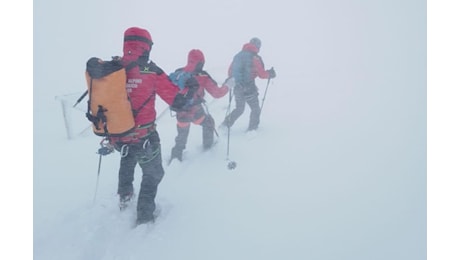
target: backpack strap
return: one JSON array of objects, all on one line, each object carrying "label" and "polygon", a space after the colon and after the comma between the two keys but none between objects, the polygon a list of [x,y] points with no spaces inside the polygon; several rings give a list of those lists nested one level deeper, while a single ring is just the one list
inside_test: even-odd
[{"label": "backpack strap", "polygon": [[125,70],[128,72],[129,71],[135,67],[139,65],[138,64],[137,61],[134,61],[130,62],[126,67],[125,65]]},{"label": "backpack strap", "polygon": [[[153,72],[153,73],[160,74],[164,72],[155,64],[156,63],[150,62],[146,65],[139,64],[139,62],[131,62],[127,67],[127,71],[129,68],[129,70],[135,67],[136,65],[139,66],[141,75],[142,74],[149,74]],[[153,90],[151,94],[149,96],[142,104],[138,109],[132,109],[134,117],[136,117],[139,113],[145,106],[154,96],[155,94],[155,90]]]},{"label": "backpack strap", "polygon": [[94,127],[98,130],[100,130],[99,125],[98,127],[98,122],[96,117],[92,115],[91,114],[90,109],[91,111],[91,105],[92,91],[92,87],[93,79],[91,76],[90,80],[89,97],[87,104],[87,109],[86,116],[89,121],[93,123]]},{"label": "backpack strap", "polygon": [[104,132],[108,137],[107,118],[105,114],[107,110],[107,109],[100,105],[98,105],[98,109],[96,115],[97,116],[93,116],[90,111],[91,111],[91,107],[90,106],[91,102],[92,86],[93,78],[91,78],[90,83],[90,87],[87,113],[86,114],[87,119],[91,122],[92,122],[96,130],[100,130],[99,124],[101,121],[104,128]]},{"label": "backpack strap", "polygon": [[155,92],[154,90],[151,94],[143,103],[138,109],[134,109],[132,110],[134,117],[137,117],[138,114],[143,107],[144,109],[144,107],[152,98],[155,94]]}]

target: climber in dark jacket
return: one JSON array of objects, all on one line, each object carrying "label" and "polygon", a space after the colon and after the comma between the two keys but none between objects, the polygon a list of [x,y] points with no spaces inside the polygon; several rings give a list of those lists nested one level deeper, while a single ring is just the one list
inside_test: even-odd
[{"label": "climber in dark jacket", "polygon": [[234,78],[235,82],[234,93],[236,106],[232,112],[227,116],[222,124],[223,127],[231,127],[235,122],[244,112],[246,103],[248,104],[251,110],[249,124],[247,131],[255,130],[258,128],[260,121],[260,108],[258,96],[258,89],[255,83],[255,78],[259,77],[263,79],[273,78],[277,77],[274,68],[267,70],[265,68],[262,59],[258,54],[261,47],[261,42],[259,38],[253,37],[249,43],[244,44],[242,50],[235,55],[228,71],[228,76]]}]

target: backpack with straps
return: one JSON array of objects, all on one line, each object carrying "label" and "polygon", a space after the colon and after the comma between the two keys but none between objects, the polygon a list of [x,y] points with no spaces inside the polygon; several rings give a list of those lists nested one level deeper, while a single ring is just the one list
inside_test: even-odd
[{"label": "backpack with straps", "polygon": [[86,65],[86,78],[89,98],[88,103],[88,109],[86,115],[87,119],[92,122],[93,131],[96,135],[109,137],[114,136],[122,136],[127,134],[133,130],[135,125],[134,117],[132,111],[131,106],[126,89],[126,73],[125,69],[119,60],[105,61],[94,57],[89,59]]},{"label": "backpack with straps", "polygon": [[242,51],[237,54],[234,57],[231,68],[231,74],[235,80],[236,86],[242,87],[252,85],[254,84],[254,79],[251,74],[252,72],[252,62],[256,54],[252,52],[246,51]]},{"label": "backpack with straps", "polygon": [[89,98],[88,103],[88,109],[86,115],[87,119],[92,122],[93,131],[97,136],[112,137],[122,137],[132,133],[135,127],[135,118],[137,114],[153,97],[153,92],[136,111],[132,108],[126,88],[126,70],[138,65],[134,61],[125,68],[118,57],[110,61],[105,61],[94,57],[88,60],[85,74],[87,82]]},{"label": "backpack with straps", "polygon": [[199,87],[199,83],[194,76],[198,74],[194,72],[188,72],[183,69],[184,68],[180,68],[175,71],[169,74],[169,79],[176,85],[180,88],[182,94],[184,94],[184,98],[189,101],[183,108],[179,110],[173,107],[170,107],[171,110],[177,112],[187,110],[194,105],[201,103],[201,101],[197,100],[194,96]]}]

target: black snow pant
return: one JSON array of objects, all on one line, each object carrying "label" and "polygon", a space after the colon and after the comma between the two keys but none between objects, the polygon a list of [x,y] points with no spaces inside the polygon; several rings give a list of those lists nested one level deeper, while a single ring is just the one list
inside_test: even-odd
[{"label": "black snow pant", "polygon": [[245,90],[244,87],[235,87],[234,91],[235,101],[235,107],[229,115],[225,119],[223,124],[228,127],[231,127],[235,122],[244,112],[246,103],[248,104],[251,110],[249,122],[248,131],[257,129],[259,125],[260,121],[260,115],[261,111],[258,96],[259,94],[255,85]]},{"label": "black snow pant", "polygon": [[182,155],[183,151],[186,147],[187,142],[191,123],[197,124],[202,126],[202,139],[203,149],[207,150],[213,145],[214,141],[215,122],[210,114],[206,114],[202,105],[201,104],[196,106],[196,108],[186,112],[179,112],[177,115],[177,128],[178,134],[175,139],[175,145],[172,149],[171,158],[176,158],[182,161]]},{"label": "black snow pant", "polygon": [[133,185],[135,168],[138,163],[142,170],[142,178],[141,185],[138,197],[137,208],[137,219],[138,223],[146,222],[154,219],[153,213],[156,207],[155,200],[159,183],[160,183],[164,175],[164,170],[162,164],[160,140],[158,133],[156,130],[139,143],[126,145],[120,150],[122,158],[121,156],[119,173],[118,194],[123,197],[133,193]]}]

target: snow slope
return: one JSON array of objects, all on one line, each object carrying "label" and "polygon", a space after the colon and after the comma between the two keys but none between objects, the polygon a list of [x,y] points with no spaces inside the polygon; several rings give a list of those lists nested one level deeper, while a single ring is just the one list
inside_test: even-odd
[{"label": "snow slope", "polygon": [[[143,7],[130,12],[125,5],[106,0],[64,3],[49,0],[35,3],[34,18],[34,214],[34,260],[67,259],[201,259],[394,259],[426,259],[426,7],[422,1],[327,1],[315,2],[290,0],[278,2],[236,0],[223,3],[203,0],[156,3],[131,1],[131,7]],[[262,39],[261,55],[267,67],[275,66],[278,77],[270,82],[262,114],[260,128],[255,136],[244,133],[249,119],[248,109],[232,129],[229,144],[226,133],[220,131],[217,145],[210,152],[200,152],[201,132],[199,127],[192,126],[185,162],[164,165],[166,174],[159,188],[157,200],[161,212],[155,225],[130,228],[135,208],[119,213],[116,192],[119,153],[103,157],[96,196],[98,156],[96,152],[100,139],[89,131],[73,139],[67,139],[60,99],[73,103],[85,89],[83,73],[86,60],[94,55],[104,58],[120,54],[123,31],[130,26],[141,26],[150,30],[154,41],[151,58],[167,72],[184,65],[190,48],[200,48],[206,56],[205,69],[220,83],[225,79],[227,67],[233,55],[254,35]],[[167,113],[158,120],[164,162],[168,157],[176,135],[175,120]],[[218,124],[223,120],[229,103],[227,96],[218,100],[208,99],[209,109]],[[84,112],[75,108],[70,119],[74,129],[85,129]],[[231,145],[229,158],[237,162],[236,170],[227,170],[227,145]],[[267,80],[258,80],[261,97],[267,86]],[[136,173],[136,188],[141,175],[139,167]],[[69,62],[64,66],[60,63],[64,57]],[[159,112],[165,107],[160,101]],[[173,8],[181,3],[182,9]]]}]

